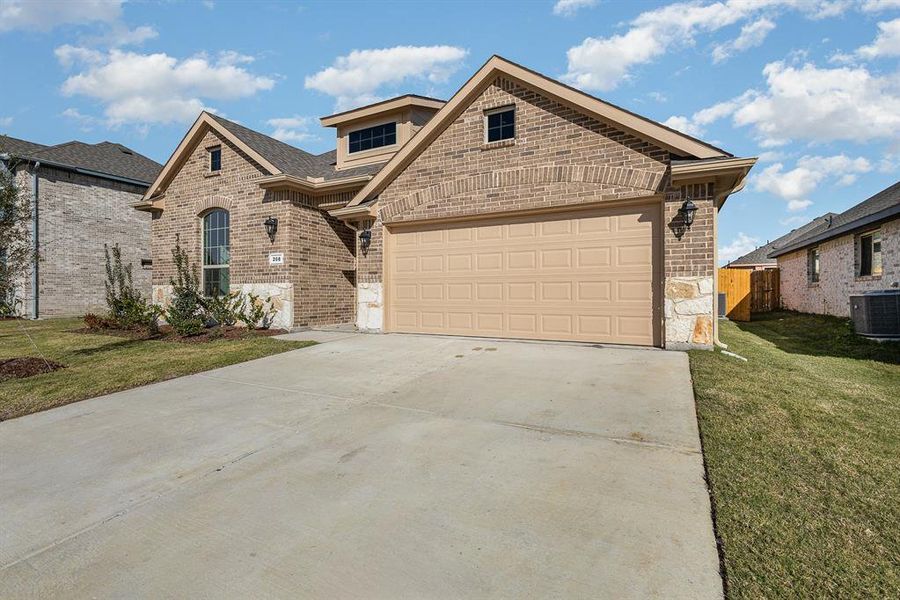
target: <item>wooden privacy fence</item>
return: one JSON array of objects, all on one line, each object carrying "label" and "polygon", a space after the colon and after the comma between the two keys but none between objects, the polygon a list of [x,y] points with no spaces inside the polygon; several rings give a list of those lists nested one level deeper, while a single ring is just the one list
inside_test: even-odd
[{"label": "wooden privacy fence", "polygon": [[770,312],[780,308],[780,271],[777,269],[764,269],[766,270],[751,271],[751,280],[750,284],[751,294],[751,301],[750,308],[751,312]]},{"label": "wooden privacy fence", "polygon": [[739,321],[750,321],[751,312],[766,312],[778,309],[780,305],[780,285],[779,272],[776,268],[756,271],[749,269],[721,268],[718,273],[718,292],[725,295],[725,313],[728,318]]}]

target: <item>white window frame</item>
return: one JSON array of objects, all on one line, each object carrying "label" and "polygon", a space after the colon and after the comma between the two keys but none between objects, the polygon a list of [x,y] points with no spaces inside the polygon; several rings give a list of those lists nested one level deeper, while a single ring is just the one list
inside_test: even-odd
[{"label": "white window frame", "polygon": [[[880,277],[883,273],[883,236],[880,228],[862,233],[858,236],[859,244],[859,260],[857,272],[857,277]],[[865,238],[871,238],[872,250],[870,260],[870,273],[862,273],[863,259],[863,244]],[[875,269],[875,251],[874,247],[876,240],[876,236],[880,247],[877,253],[881,259],[879,261],[878,270]]]},{"label": "white window frame", "polygon": [[[397,120],[391,119],[386,121],[355,128],[347,131],[345,135],[346,139],[346,155],[349,157],[355,157],[364,155],[367,153],[379,152],[396,147],[399,143],[400,124]],[[395,129],[395,143],[353,152],[350,149],[350,136],[354,133],[386,125],[394,123]]]},{"label": "white window frame", "polygon": [[[226,269],[228,274],[229,286],[231,281],[230,274],[230,259],[231,241],[230,237],[231,227],[231,211],[226,209],[217,207],[204,212],[201,216],[200,220],[201,234],[200,238],[201,246],[201,293],[206,297],[206,283],[207,271],[211,269]],[[227,263],[214,265],[206,263],[206,222],[208,216],[217,211],[221,211],[227,214],[228,218],[228,247],[227,245],[228,258]]]},{"label": "white window frame", "polygon": [[[812,285],[818,284],[821,279],[821,253],[818,246],[810,249],[807,252],[807,269],[808,283]],[[815,262],[813,259],[813,254],[814,252],[816,257]],[[813,269],[814,262],[817,269]]]}]

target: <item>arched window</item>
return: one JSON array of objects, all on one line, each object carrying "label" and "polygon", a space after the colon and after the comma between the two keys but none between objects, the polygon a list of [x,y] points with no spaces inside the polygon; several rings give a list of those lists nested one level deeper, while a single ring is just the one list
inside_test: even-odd
[{"label": "arched window", "polygon": [[205,295],[211,297],[229,293],[230,233],[230,219],[229,212],[223,209],[215,209],[203,216],[203,290]]}]

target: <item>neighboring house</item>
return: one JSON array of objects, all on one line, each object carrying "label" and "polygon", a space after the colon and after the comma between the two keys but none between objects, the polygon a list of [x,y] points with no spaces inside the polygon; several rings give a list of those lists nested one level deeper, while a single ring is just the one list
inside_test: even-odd
[{"label": "neighboring house", "polygon": [[[76,316],[105,309],[105,265],[104,244],[119,244],[124,261],[132,264],[135,284],[144,292],[150,294],[149,241],[150,215],[136,213],[132,207],[160,171],[161,165],[119,144],[108,142],[89,144],[76,141],[49,146],[0,135],[0,164],[15,172],[20,189],[30,198],[32,243],[36,244],[40,260],[17,294],[24,314],[32,318],[47,316]],[[35,212],[38,216],[36,228],[33,217]]]},{"label": "neighboring house", "polygon": [[761,270],[778,268],[778,261],[770,256],[771,253],[790,244],[835,216],[835,212],[826,214],[816,218],[806,224],[791,231],[783,236],[756,248],[752,251],[726,264],[725,268]]},{"label": "neighboring house", "polygon": [[832,216],[802,236],[774,251],[770,255],[777,260],[781,275],[781,299],[783,308],[809,313],[850,316],[850,295],[870,291],[894,289],[900,286],[900,181],[842,213]]},{"label": "neighboring house", "polygon": [[272,298],[284,327],[354,322],[365,330],[638,344],[668,347],[711,346],[715,336],[716,219],[728,195],[741,189],[755,158],[737,158],[722,150],[494,56],[447,102],[416,96],[405,96],[323,118],[322,125],[337,128],[337,151],[315,156],[216,116],[202,113],[137,208],[155,213],[152,234],[154,298],[166,302],[175,236],[202,268],[205,291],[252,290]]}]

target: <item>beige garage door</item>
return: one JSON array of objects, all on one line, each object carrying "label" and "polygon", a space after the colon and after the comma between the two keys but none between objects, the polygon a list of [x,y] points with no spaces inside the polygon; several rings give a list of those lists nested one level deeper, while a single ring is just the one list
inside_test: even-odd
[{"label": "beige garage door", "polygon": [[463,223],[454,225],[395,228],[386,236],[387,296],[388,331],[537,339],[584,341],[652,345],[658,343],[654,329],[654,239],[658,237],[659,205],[622,207]]}]

